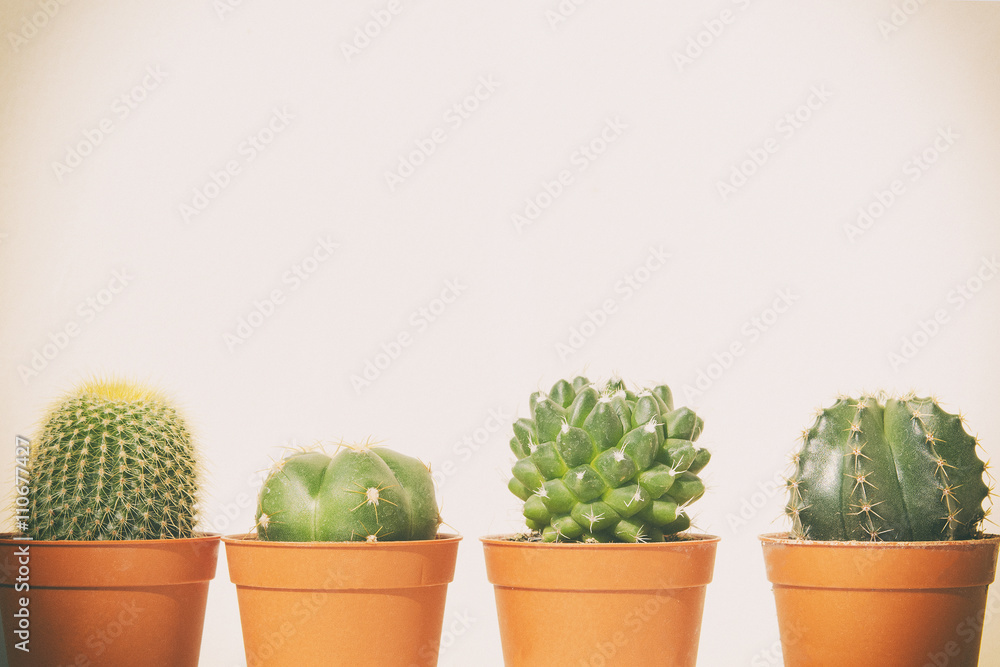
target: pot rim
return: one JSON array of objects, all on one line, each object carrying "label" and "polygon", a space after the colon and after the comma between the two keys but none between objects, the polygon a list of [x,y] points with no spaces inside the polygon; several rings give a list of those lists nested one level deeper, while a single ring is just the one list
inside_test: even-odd
[{"label": "pot rim", "polygon": [[513,533],[483,536],[479,538],[484,545],[569,550],[599,550],[603,551],[618,550],[638,550],[642,549],[651,550],[689,546],[693,544],[718,544],[722,538],[711,534],[691,533],[679,533],[684,539],[661,542],[631,543],[618,542],[600,543],[565,542],[537,542],[517,541],[506,539],[522,533]]},{"label": "pot rim", "polygon": [[24,537],[14,537],[16,533],[0,533],[0,545],[23,545],[52,547],[97,548],[132,548],[145,545],[195,543],[197,542],[218,541],[222,536],[218,533],[196,531],[191,537],[179,538],[161,538],[142,540],[37,540]]},{"label": "pot rim", "polygon": [[573,592],[652,591],[703,587],[712,582],[717,546],[721,538],[715,535],[696,535],[679,540],[659,543],[539,543],[499,540],[494,536],[481,538],[486,559],[487,578],[497,588]]},{"label": "pot rim", "polygon": [[432,586],[445,586],[453,581],[461,535],[442,534],[431,540],[369,542],[280,542],[258,541],[255,535],[245,534],[223,537],[229,578],[239,588],[264,590],[369,591],[405,589]]},{"label": "pot rim", "polygon": [[997,556],[1000,551],[1000,536],[992,535],[981,539],[931,542],[863,542],[807,541],[792,539],[784,533],[758,536],[762,546],[767,577],[775,588],[784,587],[841,590],[889,591],[955,589],[989,586],[995,579]]},{"label": "pot rim", "polygon": [[[193,537],[143,540],[102,540],[96,541],[15,539],[0,533],[0,587],[14,586],[14,576],[19,569],[10,567],[15,561],[30,568],[30,589],[121,589],[207,583],[215,577],[220,546],[220,535],[201,532]],[[25,556],[28,562],[21,561]]]},{"label": "pot rim", "polygon": [[909,541],[857,541],[815,540],[792,538],[788,532],[781,533],[767,533],[758,535],[758,539],[765,545],[777,545],[799,547],[820,547],[844,549],[872,548],[881,549],[900,549],[909,548],[932,549],[947,549],[961,546],[965,548],[973,544],[1000,544],[1000,535],[990,534],[985,534],[981,537],[967,540]]},{"label": "pot rim", "polygon": [[392,548],[410,548],[416,545],[439,544],[447,544],[460,542],[463,538],[461,534],[442,533],[436,535],[433,539],[419,540],[381,541],[376,542],[358,541],[348,541],[344,542],[326,541],[295,542],[289,541],[263,541],[258,539],[255,533],[242,533],[221,536],[222,543],[249,547],[272,548],[307,549],[327,549],[332,548],[359,549]]}]

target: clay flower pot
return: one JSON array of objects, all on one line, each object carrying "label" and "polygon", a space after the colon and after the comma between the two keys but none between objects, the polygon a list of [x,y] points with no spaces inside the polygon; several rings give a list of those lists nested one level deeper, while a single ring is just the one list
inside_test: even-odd
[{"label": "clay flower pot", "polygon": [[809,666],[878,665],[882,667],[910,667],[928,665],[974,667],[978,662],[988,585],[994,581],[1000,537],[992,536],[977,540],[930,542],[824,542],[787,539],[787,534],[761,535],[768,578],[773,585],[786,667]]},{"label": "clay flower pot", "polygon": [[[109,667],[140,664],[151,667],[195,667],[198,663],[208,588],[216,570],[219,535],[204,535],[183,539],[124,541],[38,541],[14,539],[9,534],[0,536],[0,604],[8,662],[12,667],[50,665],[99,665]],[[30,653],[16,648],[27,637]],[[29,589],[20,591],[26,579]]]},{"label": "clay flower pot", "polygon": [[236,584],[247,663],[254,667],[293,667],[378,665],[382,667],[436,666],[448,586],[453,579],[460,536],[440,535],[434,540],[382,542],[261,542],[251,535],[223,537],[231,581]]},{"label": "clay flower pot", "polygon": [[628,665],[684,667],[695,666],[706,587],[712,580],[718,537],[691,535],[674,542],[639,544],[534,543],[510,541],[509,536],[483,538],[488,578],[494,584],[505,664],[509,667]]}]

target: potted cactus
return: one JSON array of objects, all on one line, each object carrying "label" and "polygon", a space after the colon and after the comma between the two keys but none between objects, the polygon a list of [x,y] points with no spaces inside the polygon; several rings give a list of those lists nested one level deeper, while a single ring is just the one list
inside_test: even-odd
[{"label": "potted cactus", "polygon": [[274,464],[259,492],[255,534],[224,537],[230,576],[237,589],[247,664],[263,667],[376,664],[387,667],[437,665],[447,587],[454,575],[459,536],[437,534],[441,522],[430,472],[421,461],[381,446],[343,446],[332,458],[321,451],[295,451]]},{"label": "potted cactus", "polygon": [[813,426],[803,431],[803,445],[794,458],[795,471],[788,481],[789,497],[786,511],[793,525],[790,534],[761,535],[768,576],[773,585],[786,666],[813,666],[864,664],[896,667],[930,664],[969,667],[977,665],[988,585],[993,582],[1000,538],[982,534],[983,503],[989,496],[985,466],[976,453],[977,440],[966,432],[961,417],[944,411],[934,399],[909,396],[884,400],[880,397],[840,398],[830,407],[820,411]]},{"label": "potted cactus", "polygon": [[683,533],[691,524],[686,509],[706,490],[698,474],[711,458],[707,450],[694,446],[704,422],[688,408],[674,409],[671,391],[664,385],[632,392],[616,379],[599,388],[582,377],[557,382],[548,393],[535,392],[530,399],[531,418],[517,419],[510,445],[516,457],[509,488],[521,501],[529,534],[483,537],[488,577],[494,585],[505,661],[508,666],[623,664],[661,664],[682,667],[695,665],[706,586],[711,581],[718,537]]},{"label": "potted cactus", "polygon": [[53,405],[44,418],[26,456],[27,483],[18,482],[16,509],[18,533],[4,535],[0,542],[0,606],[9,665],[114,665],[141,664],[159,667],[197,666],[209,583],[215,573],[219,536],[196,533],[199,467],[189,427],[175,406],[162,393],[128,381],[109,380],[86,382]]}]

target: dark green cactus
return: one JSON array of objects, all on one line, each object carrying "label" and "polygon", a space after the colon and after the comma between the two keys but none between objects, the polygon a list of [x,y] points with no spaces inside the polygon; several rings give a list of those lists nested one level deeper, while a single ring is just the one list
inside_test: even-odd
[{"label": "dark green cactus", "polygon": [[345,448],[332,457],[318,451],[297,451],[277,462],[261,488],[256,518],[258,539],[268,541],[326,541],[330,542],[424,540],[433,539],[441,522],[436,502],[433,481],[428,468],[419,460],[382,447],[361,446],[356,448]]},{"label": "dark green cactus", "polygon": [[985,514],[982,503],[991,493],[984,480],[985,464],[976,454],[977,439],[966,433],[960,416],[947,413],[932,399],[911,396],[882,402],[875,397],[841,398],[831,407],[820,411],[813,426],[803,432],[803,446],[794,458],[795,472],[788,481],[789,499],[786,510],[793,523],[792,534],[799,539],[826,540],[914,541],[962,540],[978,537]]},{"label": "dark green cactus", "polygon": [[685,508],[704,494],[705,486],[697,475],[710,459],[709,451],[693,446],[702,431],[703,421],[687,408],[674,409],[671,390],[665,385],[633,393],[619,380],[612,380],[601,391],[582,376],[571,381],[558,381],[547,395],[538,391],[530,396],[531,419],[521,418],[513,424],[514,435],[510,443],[517,460],[508,489],[524,501],[524,514],[528,527],[541,533],[542,541],[632,542],[663,541],[664,537],[686,530],[691,524]]},{"label": "dark green cactus", "polygon": [[122,380],[88,382],[55,404],[48,413],[32,446],[29,475],[30,517],[28,535],[37,540],[131,540],[190,537],[197,521],[198,467],[189,429],[175,407],[156,391]]}]

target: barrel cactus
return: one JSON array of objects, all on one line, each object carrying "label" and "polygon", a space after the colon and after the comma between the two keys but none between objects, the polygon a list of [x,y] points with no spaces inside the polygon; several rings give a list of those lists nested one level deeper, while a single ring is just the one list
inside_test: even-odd
[{"label": "barrel cactus", "polygon": [[708,450],[693,445],[703,430],[703,421],[689,408],[674,409],[672,394],[666,384],[633,393],[619,380],[612,380],[600,389],[583,377],[558,381],[548,393],[536,392],[530,396],[531,417],[516,420],[510,446],[517,458],[508,489],[525,502],[523,512],[529,528],[540,533],[541,541],[624,542],[656,542],[687,529],[691,524],[685,508],[704,494],[705,487],[698,475],[711,458]]},{"label": "barrel cactus", "polygon": [[934,399],[909,396],[881,401],[878,397],[840,398],[830,407],[820,411],[813,426],[803,432],[801,449],[794,457],[795,471],[788,481],[789,501],[785,511],[792,520],[792,536],[811,540],[914,541],[964,540],[979,536],[984,514],[983,502],[991,492],[984,481],[985,463],[976,455],[977,439],[965,432],[961,417],[944,411]]},{"label": "barrel cactus", "polygon": [[184,419],[166,397],[151,388],[123,380],[100,380],[84,383],[50,408],[32,445],[29,467],[29,501],[31,513],[26,532],[35,540],[134,540],[190,537],[197,522],[198,470],[191,434]]},{"label": "barrel cactus", "polygon": [[429,469],[419,460],[383,447],[344,447],[332,457],[320,451],[296,451],[276,462],[259,492],[257,515],[257,535],[259,540],[297,542],[320,541],[340,542],[355,541],[371,542],[434,539],[441,521],[436,502],[433,482]]}]

